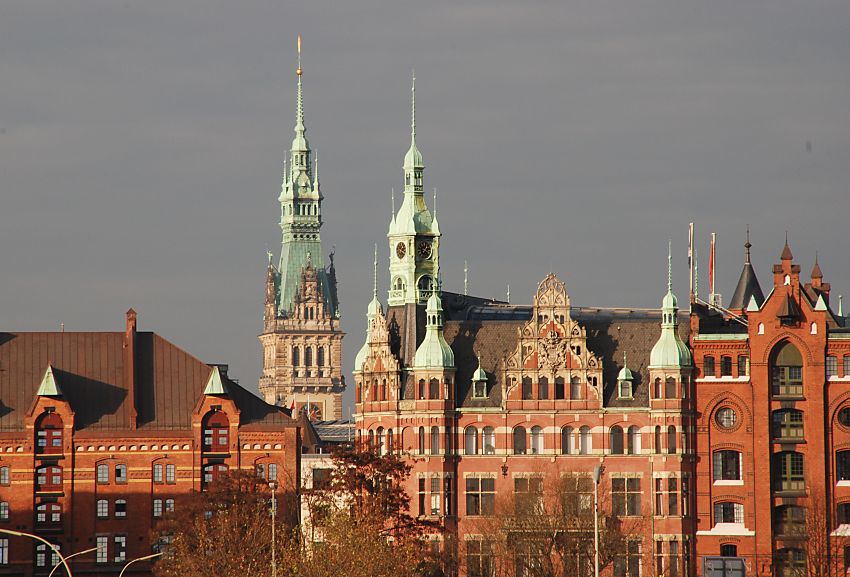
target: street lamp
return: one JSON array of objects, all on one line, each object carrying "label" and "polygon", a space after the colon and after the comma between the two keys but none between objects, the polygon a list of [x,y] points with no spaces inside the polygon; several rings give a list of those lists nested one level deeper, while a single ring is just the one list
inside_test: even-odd
[{"label": "street lamp", "polygon": [[599,538],[598,515],[598,488],[604,469],[604,465],[599,464],[595,466],[593,475],[594,483],[594,567],[594,577],[599,577]]},{"label": "street lamp", "polygon": [[125,570],[131,565],[138,562],[151,559],[165,554],[162,552],[152,554],[136,558],[131,560],[125,564],[119,574],[119,577],[123,577]]},{"label": "street lamp", "polygon": [[276,512],[277,508],[276,499],[276,493],[277,483],[274,481],[270,481],[268,486],[272,489],[271,511],[272,525],[271,530],[272,552],[271,567],[272,565],[272,577],[277,577],[276,564]]},{"label": "street lamp", "polygon": [[67,563],[66,559],[55,546],[54,544],[39,536],[34,534],[6,529],[0,529],[0,533],[14,536],[27,537],[43,543],[49,547],[60,559],[69,577],[74,577]]},{"label": "street lamp", "polygon": [[[68,559],[88,553],[92,552],[97,551],[97,547],[92,548],[77,552],[69,555],[64,558]],[[52,577],[55,572],[61,564],[61,562],[54,566],[48,576],[48,577]]]}]

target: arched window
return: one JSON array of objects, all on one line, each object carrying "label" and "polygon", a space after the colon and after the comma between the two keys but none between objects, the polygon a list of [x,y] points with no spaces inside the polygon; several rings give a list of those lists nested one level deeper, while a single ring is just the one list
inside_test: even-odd
[{"label": "arched window", "polygon": [[522,400],[528,400],[532,399],[532,381],[530,377],[524,377],[522,380],[522,388],[521,392]]},{"label": "arched window", "polygon": [[36,506],[36,524],[41,527],[46,527],[60,525],[61,523],[62,508],[61,504],[54,502],[42,503]]},{"label": "arched window", "polygon": [[802,372],[802,356],[799,350],[792,344],[786,341],[778,346],[771,355],[773,360],[771,370],[773,394],[778,396],[801,397],[803,393]]},{"label": "arched window", "polygon": [[312,367],[313,355],[313,350],[312,346],[306,346],[305,349],[305,367]]},{"label": "arched window", "polygon": [[527,453],[526,445],[527,441],[526,436],[526,431],[524,427],[518,425],[513,431],[513,444],[514,454],[523,455]]},{"label": "arched window", "polygon": [[549,396],[549,385],[547,377],[539,377],[539,399],[544,400],[548,400]]},{"label": "arched window", "polygon": [[432,455],[438,455],[440,452],[440,440],[439,427],[433,426],[430,431],[431,440],[430,453]]},{"label": "arched window", "polygon": [[217,410],[208,413],[203,420],[203,450],[209,452],[229,452],[229,420],[224,412]]},{"label": "arched window", "polygon": [[203,467],[203,483],[205,487],[214,482],[226,474],[228,470],[228,465],[221,463],[215,463],[211,464],[208,464]]},{"label": "arched window", "polygon": [[[38,543],[36,546],[36,552],[35,561],[36,567],[43,568],[58,566],[62,560],[55,551],[43,543]],[[51,538],[50,540],[55,548],[57,550],[61,551],[61,544],[56,541],[56,539]],[[48,556],[49,558],[49,565],[48,562]]]},{"label": "arched window", "polygon": [[427,275],[424,275],[418,280],[417,287],[420,292],[420,297],[429,296],[432,290],[432,281],[431,277]]},{"label": "arched window", "polygon": [[439,394],[439,382],[437,378],[432,378],[429,382],[429,399],[439,399],[440,395]]},{"label": "arched window", "polygon": [[677,434],[675,426],[668,426],[667,433],[667,450],[668,454],[675,454],[677,451]]},{"label": "arched window", "polygon": [[654,430],[654,451],[657,455],[662,453],[662,430],[660,426],[656,426]]},{"label": "arched window", "polygon": [[484,454],[495,454],[495,430],[492,426],[488,426],[483,428],[483,446]]},{"label": "arched window", "polygon": [[805,550],[798,548],[786,548],[780,549],[776,552],[776,577],[795,577],[807,574],[807,567],[806,554]]},{"label": "arched window", "polygon": [[46,412],[40,416],[35,425],[37,438],[36,449],[36,453],[44,453],[53,454],[62,452],[63,422],[60,416],[54,412]]},{"label": "arched window", "polygon": [[36,470],[36,480],[37,490],[42,491],[61,491],[63,479],[62,471],[62,467],[57,465],[41,465]]},{"label": "arched window", "polygon": [[713,481],[738,481],[742,480],[741,465],[741,453],[734,450],[721,450],[713,452]]},{"label": "arched window", "polygon": [[592,440],[590,427],[584,425],[579,430],[579,453],[583,455],[590,454],[592,450]]},{"label": "arched window", "polygon": [[561,434],[561,453],[567,455],[572,453],[573,432],[573,428],[567,426],[562,429]]},{"label": "arched window", "polygon": [[627,433],[627,450],[628,454],[632,455],[640,453],[640,431],[639,427],[633,425],[628,428]]},{"label": "arched window", "polygon": [[576,400],[581,399],[582,397],[581,379],[577,376],[575,376],[570,379],[570,398]]},{"label": "arched window", "polygon": [[293,346],[292,349],[292,366],[297,367],[300,365],[300,350],[298,346]]},{"label": "arched window", "polygon": [[324,366],[325,362],[325,347],[323,346],[319,346],[317,350],[317,366],[322,367]]},{"label": "arched window", "polygon": [[371,400],[373,401],[377,401],[378,399],[378,383],[377,379],[375,379],[372,384],[371,391]]},{"label": "arched window", "polygon": [[425,449],[426,446],[425,431],[424,427],[420,427],[418,431],[418,454],[425,454],[426,450]]},{"label": "arched window", "polygon": [[656,377],[653,383],[653,398],[659,399],[662,398],[662,392],[661,379],[658,377]]},{"label": "arched window", "polygon": [[531,454],[543,454],[544,450],[544,438],[543,429],[539,426],[534,426],[531,430]]},{"label": "arched window", "polygon": [[558,400],[564,399],[566,394],[565,387],[565,379],[562,377],[555,377],[555,399]]},{"label": "arched window", "polygon": [[375,432],[373,430],[369,430],[368,433],[368,450],[373,452],[376,446],[375,436]]},{"label": "arched window", "polygon": [[393,285],[394,290],[401,291],[405,290],[404,289],[404,282],[402,278],[401,277],[397,277],[394,282]]},{"label": "arched window", "polygon": [[382,426],[377,428],[375,435],[375,439],[377,451],[378,455],[385,455],[386,453],[385,439],[384,436],[385,432]]},{"label": "arched window", "polygon": [[623,429],[619,426],[616,425],[611,428],[609,433],[610,441],[610,450],[611,454],[624,454],[624,440]]},{"label": "arched window", "polygon": [[714,503],[714,524],[722,523],[743,524],[744,522],[744,509],[742,504],[733,502],[723,501]]},{"label": "arched window", "polygon": [[672,377],[667,377],[665,381],[665,397],[669,399],[673,399],[677,398],[676,391],[676,380]]},{"label": "arched window", "polygon": [[418,381],[418,398],[421,400],[425,399],[426,386],[426,382],[423,378]]},{"label": "arched window", "polygon": [[387,400],[387,384],[386,379],[383,379],[381,385],[380,396],[380,400],[385,401]]},{"label": "arched window", "polygon": [[465,429],[464,436],[464,449],[466,455],[474,455],[478,454],[478,432],[477,428],[473,426],[470,426]]},{"label": "arched window", "polygon": [[389,429],[386,434],[386,440],[387,438],[386,447],[386,452],[392,454],[394,451],[394,434],[392,429]]}]

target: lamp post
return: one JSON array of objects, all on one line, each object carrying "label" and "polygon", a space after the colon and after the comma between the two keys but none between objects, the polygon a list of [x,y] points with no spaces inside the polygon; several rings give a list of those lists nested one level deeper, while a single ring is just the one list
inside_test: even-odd
[{"label": "lamp post", "polygon": [[136,558],[131,560],[125,564],[119,574],[119,577],[123,577],[124,573],[129,566],[137,562],[148,560],[162,555],[164,553],[160,552]]},{"label": "lamp post", "polygon": [[276,562],[276,512],[277,508],[276,501],[276,493],[277,483],[274,481],[270,481],[269,486],[272,491],[271,510],[270,514],[272,519],[271,530],[271,534],[272,548],[271,557],[272,577],[277,577]]},{"label": "lamp post", "polygon": [[6,529],[0,529],[0,533],[15,536],[30,538],[45,544],[59,557],[69,577],[74,577],[67,563],[66,559],[54,545],[54,544],[43,538],[37,535],[29,533]]},{"label": "lamp post", "polygon": [[[65,559],[69,559],[78,556],[95,551],[99,548],[95,547],[77,552],[66,556]],[[54,566],[48,576],[48,577],[52,577],[55,572],[61,564],[61,562]]]},{"label": "lamp post", "polygon": [[593,475],[594,481],[594,577],[599,577],[599,538],[598,515],[598,486],[600,482],[602,474],[604,471],[604,465],[599,464],[595,466]]}]

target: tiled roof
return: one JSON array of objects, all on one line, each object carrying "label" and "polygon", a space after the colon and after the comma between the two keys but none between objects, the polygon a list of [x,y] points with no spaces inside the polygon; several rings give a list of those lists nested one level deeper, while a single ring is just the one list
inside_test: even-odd
[{"label": "tiled roof", "polygon": [[[16,333],[0,333],[0,431],[22,430],[24,415],[31,405],[48,365],[52,365],[55,378],[60,383],[63,396],[70,404],[75,413],[76,430],[114,430],[131,428],[133,404],[127,372],[128,359],[124,351],[125,334],[121,332],[20,332]],[[190,430],[192,413],[212,371],[211,367],[155,333],[136,332],[136,371],[135,391],[138,429],[143,430]],[[279,409],[266,403],[223,375],[229,393],[239,408],[242,426],[255,427],[290,425],[295,423]]]}]

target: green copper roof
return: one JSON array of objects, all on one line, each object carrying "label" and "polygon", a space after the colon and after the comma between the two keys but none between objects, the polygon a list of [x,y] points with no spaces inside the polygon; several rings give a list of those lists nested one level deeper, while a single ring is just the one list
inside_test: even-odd
[{"label": "green copper roof", "polygon": [[416,351],[414,359],[414,366],[418,368],[454,368],[454,353],[444,338],[442,324],[442,308],[438,290],[434,290],[428,300],[426,310],[426,334],[423,341]]},{"label": "green copper roof", "polygon": [[63,395],[54,375],[52,366],[48,365],[36,394],[39,396],[54,397],[59,397]]},{"label": "green copper roof", "polygon": [[220,371],[218,366],[213,366],[212,371],[209,377],[203,393],[205,395],[224,395],[228,394],[226,387],[221,377]]},{"label": "green copper roof", "polygon": [[672,291],[672,263],[671,250],[668,244],[668,273],[667,292],[662,300],[662,331],[659,339],[653,347],[650,356],[649,368],[678,368],[692,365],[692,359],[690,351],[677,333],[678,320],[677,316],[678,310],[677,300]]},{"label": "green copper roof", "polygon": [[472,381],[475,382],[488,381],[487,376],[481,365],[481,359],[479,355],[478,360],[478,366],[472,377]]}]

